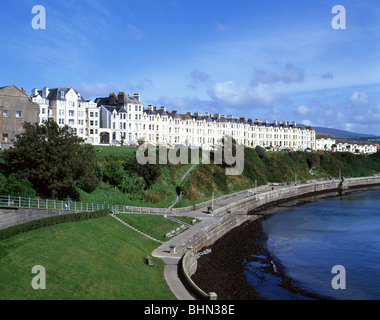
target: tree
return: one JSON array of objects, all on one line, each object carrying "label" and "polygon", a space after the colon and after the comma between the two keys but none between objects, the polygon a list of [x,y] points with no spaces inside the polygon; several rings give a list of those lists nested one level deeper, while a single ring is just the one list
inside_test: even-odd
[{"label": "tree", "polygon": [[24,133],[20,135],[19,140],[14,142],[14,147],[6,151],[4,154],[8,174],[14,174],[20,179],[26,179],[31,182],[35,191],[42,197],[63,199],[69,196],[74,199],[79,199],[78,187],[88,192],[94,191],[99,182],[95,174],[96,158],[96,154],[94,148],[89,145],[83,145],[84,140],[75,135],[68,126],[63,127],[59,127],[57,123],[53,121],[47,121],[41,125],[37,123],[36,124],[24,123]]}]

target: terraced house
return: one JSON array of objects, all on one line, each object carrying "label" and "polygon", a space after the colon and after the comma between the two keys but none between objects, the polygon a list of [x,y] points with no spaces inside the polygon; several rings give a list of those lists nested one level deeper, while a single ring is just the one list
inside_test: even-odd
[{"label": "terraced house", "polygon": [[50,89],[45,87],[41,90],[33,89],[31,97],[32,100],[39,105],[39,123],[51,119],[55,121],[61,126],[68,125],[75,134],[84,139],[85,143],[96,144],[100,143],[99,129],[100,125],[100,119],[99,110],[96,103],[91,100],[85,100],[81,94],[76,90],[72,88],[58,88]]},{"label": "terraced house", "polygon": [[316,139],[315,131],[312,127],[299,126],[294,122],[290,123],[286,121],[274,121],[270,123],[266,121],[247,119],[243,117],[236,118],[231,115],[224,115],[207,113],[202,114],[198,112],[181,114],[176,111],[170,111],[163,107],[158,108],[151,105],[145,107],[137,93],[131,96],[122,92],[117,95],[113,92],[107,97],[94,99],[100,111],[100,132],[102,136],[102,143],[117,144],[123,143],[130,144],[137,144],[142,141],[154,145],[179,146],[211,148],[219,144],[223,136],[232,136],[238,143],[254,147],[258,145],[276,150],[287,149],[298,150],[315,149]]}]

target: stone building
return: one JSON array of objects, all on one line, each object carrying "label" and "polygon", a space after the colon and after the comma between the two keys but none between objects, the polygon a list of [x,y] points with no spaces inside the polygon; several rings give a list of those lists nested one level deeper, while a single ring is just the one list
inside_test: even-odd
[{"label": "stone building", "polygon": [[34,123],[38,122],[38,105],[33,103],[30,97],[22,90],[21,90],[14,85],[8,85],[10,86],[0,87],[0,141],[2,149],[5,149],[12,145],[12,143],[23,131],[23,126],[25,122]]}]

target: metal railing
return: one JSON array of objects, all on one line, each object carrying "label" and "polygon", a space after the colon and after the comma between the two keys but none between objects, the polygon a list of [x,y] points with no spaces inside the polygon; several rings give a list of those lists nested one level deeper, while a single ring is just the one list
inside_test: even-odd
[{"label": "metal railing", "polygon": [[68,209],[66,206],[66,201],[34,198],[19,197],[9,196],[4,196],[0,195],[0,207],[26,208],[47,209],[69,210],[78,211],[95,211],[100,210],[107,209],[115,213],[149,214],[168,214],[171,210],[164,208],[135,207],[134,206],[120,205],[100,204],[71,201]]},{"label": "metal railing", "polygon": [[110,210],[111,206],[103,204],[86,203],[71,201],[68,209],[66,206],[66,201],[56,200],[52,200],[35,198],[31,198],[8,196],[0,196],[0,206],[7,207],[31,208],[42,209],[53,209],[66,210],[64,209],[79,211],[95,211],[109,208]]}]

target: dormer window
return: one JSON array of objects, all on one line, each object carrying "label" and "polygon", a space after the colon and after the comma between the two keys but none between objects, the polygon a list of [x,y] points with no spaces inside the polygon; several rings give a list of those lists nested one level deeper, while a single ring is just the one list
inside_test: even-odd
[{"label": "dormer window", "polygon": [[60,92],[61,98],[62,99],[64,99],[65,96],[64,91],[62,91]]}]

